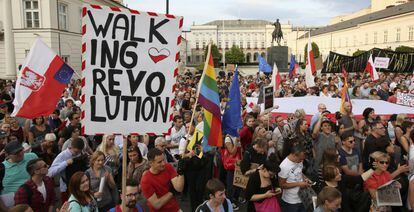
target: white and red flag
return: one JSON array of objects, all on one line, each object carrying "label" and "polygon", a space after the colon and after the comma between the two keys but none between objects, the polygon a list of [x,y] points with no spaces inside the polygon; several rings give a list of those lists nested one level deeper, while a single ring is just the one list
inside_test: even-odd
[{"label": "white and red flag", "polygon": [[312,44],[310,36],[310,32],[309,31],[309,36],[307,48],[307,64],[309,67],[311,71],[312,75],[314,75],[316,71],[315,61],[314,56],[314,50],[313,52]]},{"label": "white and red flag", "polygon": [[376,82],[379,78],[378,72],[377,72],[375,67],[374,64],[372,54],[371,54],[368,60],[365,70],[368,71],[371,77],[372,81]]},{"label": "white and red flag", "polygon": [[37,117],[50,115],[56,107],[58,101],[61,96],[63,91],[69,82],[74,72],[72,68],[65,64],[61,58],[42,41],[38,38],[35,42],[25,60],[20,71],[21,71],[16,83],[16,95],[13,103],[15,107],[12,116],[22,117],[31,119]]},{"label": "white and red flag", "polygon": [[280,86],[281,78],[280,74],[278,70],[278,68],[275,62],[273,68],[272,72],[272,76],[271,83],[273,86],[273,91],[275,94],[278,90]]}]

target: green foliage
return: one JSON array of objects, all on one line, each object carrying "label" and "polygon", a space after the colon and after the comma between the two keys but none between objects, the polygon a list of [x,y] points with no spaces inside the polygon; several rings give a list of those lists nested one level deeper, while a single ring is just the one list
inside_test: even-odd
[{"label": "green foliage", "polygon": [[[219,63],[222,57],[222,55],[219,51],[217,46],[214,44],[212,44],[211,47],[211,51],[213,58],[215,68],[216,67],[220,66],[219,65]],[[208,47],[207,45],[204,50],[204,58],[206,58],[207,57]],[[204,67],[204,63],[202,66]]]},{"label": "green foliage", "polygon": [[[318,58],[320,55],[319,49],[318,45],[314,42],[312,42],[312,49],[314,54],[314,58]],[[304,60],[307,61],[307,55],[308,49],[307,51],[308,45],[308,44],[305,45],[304,54]]]},{"label": "green foliage", "polygon": [[225,52],[225,59],[227,64],[239,64],[244,63],[245,60],[243,51],[237,46],[232,46],[232,48],[228,51]]},{"label": "green foliage", "polygon": [[357,50],[351,55],[354,56],[358,56],[366,52],[367,51],[361,50],[357,49],[359,50]]},{"label": "green foliage", "polygon": [[396,48],[395,51],[398,52],[413,53],[414,53],[414,49],[413,47],[405,46],[400,46]]}]

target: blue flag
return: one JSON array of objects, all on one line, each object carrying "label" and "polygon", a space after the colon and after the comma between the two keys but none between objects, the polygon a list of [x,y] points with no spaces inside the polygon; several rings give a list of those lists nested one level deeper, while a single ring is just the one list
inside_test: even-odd
[{"label": "blue flag", "polygon": [[261,71],[265,73],[271,73],[272,71],[272,67],[268,64],[264,58],[259,55],[258,54],[259,68],[259,72]]},{"label": "blue flag", "polygon": [[292,53],[291,56],[289,71],[289,78],[292,78],[295,74],[296,76],[296,70],[297,72],[298,65],[295,59],[295,57]]},{"label": "blue flag", "polygon": [[223,132],[224,134],[228,134],[235,137],[239,137],[238,129],[242,128],[243,127],[241,115],[241,103],[240,90],[238,78],[238,72],[237,68],[236,68],[231,86],[230,87],[229,97],[227,102],[226,105],[225,111],[223,115],[222,122],[222,126]]}]

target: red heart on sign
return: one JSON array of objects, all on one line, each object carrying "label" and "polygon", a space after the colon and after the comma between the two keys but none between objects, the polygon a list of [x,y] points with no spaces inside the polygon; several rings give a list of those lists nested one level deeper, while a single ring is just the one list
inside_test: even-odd
[{"label": "red heart on sign", "polygon": [[170,51],[169,50],[164,48],[164,49],[159,50],[154,47],[151,47],[148,51],[148,53],[150,57],[154,63],[158,63],[158,62],[163,60],[169,56],[170,55]]}]

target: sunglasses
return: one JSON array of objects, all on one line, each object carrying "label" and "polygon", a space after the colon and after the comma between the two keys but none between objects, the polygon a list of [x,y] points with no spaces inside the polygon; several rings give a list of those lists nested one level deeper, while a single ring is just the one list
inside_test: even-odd
[{"label": "sunglasses", "polygon": [[349,140],[348,142],[352,144],[353,142],[354,144],[355,140]]},{"label": "sunglasses", "polygon": [[387,161],[379,161],[380,164],[384,165],[388,165],[390,163]]}]

